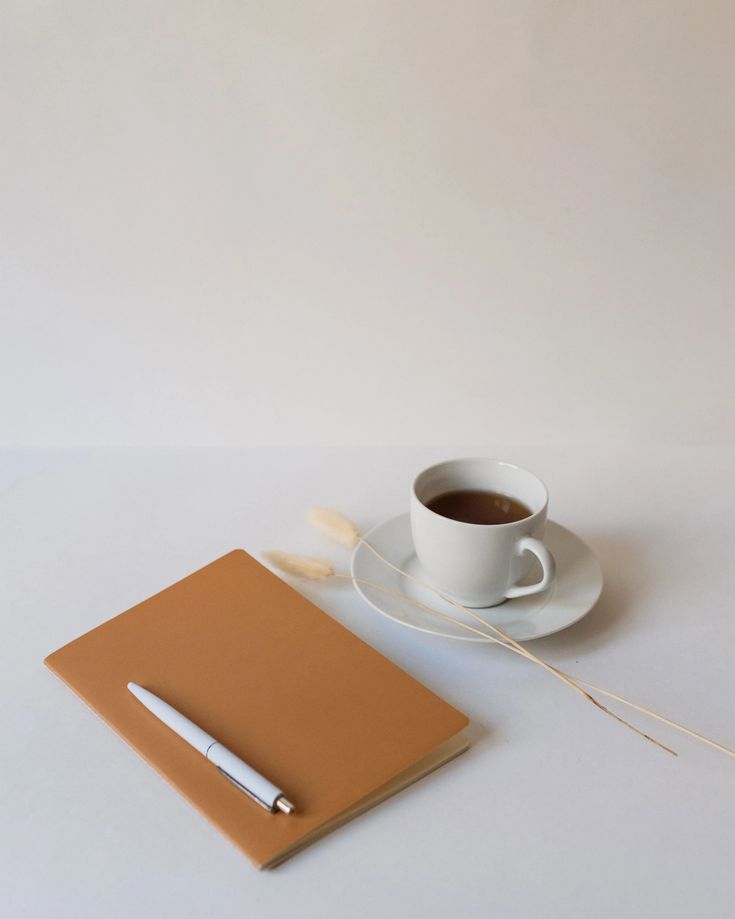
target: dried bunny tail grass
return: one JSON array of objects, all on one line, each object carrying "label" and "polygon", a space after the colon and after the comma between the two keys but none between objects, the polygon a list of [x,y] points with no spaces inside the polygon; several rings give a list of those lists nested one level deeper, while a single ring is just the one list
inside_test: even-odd
[{"label": "dried bunny tail grass", "polygon": [[[606,707],[567,674],[549,664],[524,647],[504,631],[483,619],[474,611],[463,605],[431,584],[412,575],[392,563],[364,538],[360,536],[360,542],[390,568],[420,585],[427,588],[439,597],[462,611],[501,639],[501,643],[537,664],[567,685],[600,710],[629,729],[672,755],[677,756],[676,752],[657,741]],[[462,627],[487,637],[487,632],[481,632],[468,625]],[[453,620],[461,625],[458,620]]]},{"label": "dried bunny tail grass", "polygon": [[262,552],[264,558],[280,571],[291,576],[313,580],[323,580],[335,574],[335,569],[329,562],[323,559],[288,553],[276,550]]},{"label": "dried bunny tail grass", "polygon": [[314,506],[307,509],[305,516],[308,521],[328,537],[348,548],[354,548],[360,539],[360,533],[358,528],[350,519],[335,511],[324,507]]},{"label": "dried bunny tail grass", "polygon": [[[490,642],[497,644],[529,660],[533,660],[526,649],[515,647],[503,640],[481,631],[453,617],[439,611],[419,601],[379,584],[351,576],[335,572],[335,577],[350,580],[380,591],[430,614],[450,622],[468,631],[484,637]],[[647,708],[580,678],[553,667],[558,673],[567,677],[575,682],[648,716],[734,758],[735,751],[713,740]],[[667,751],[676,755],[674,751],[644,734],[642,735]]]},{"label": "dried bunny tail grass", "polygon": [[[338,573],[330,563],[323,559],[297,555],[274,550],[262,554],[268,561],[281,571],[292,576],[314,580],[323,580],[329,577],[335,577],[364,585],[385,593],[478,635],[515,653],[543,667],[579,691],[582,686],[628,706],[661,722],[734,758],[735,751],[683,726],[676,722],[591,683],[566,673],[542,661],[499,629],[491,625],[471,611],[453,601],[453,605],[467,612],[485,628],[496,632],[497,637],[384,586],[349,574]],[[676,755],[675,751],[657,741],[612,712],[583,690],[581,694],[603,711],[633,731],[671,754]],[[397,571],[402,571],[384,558],[358,534],[358,538],[382,560]],[[340,519],[353,526],[345,517]],[[400,572],[408,577],[407,572]]]},{"label": "dried bunny tail grass", "polygon": [[[337,577],[380,590],[386,590],[382,586],[351,575],[338,573],[330,563],[322,559],[292,554],[276,550],[263,552],[263,557],[283,573],[296,577],[314,580],[324,580],[330,577]],[[583,690],[567,675],[542,662],[521,646],[515,647],[491,636],[486,632],[463,623],[422,604],[416,604],[439,617],[454,622],[466,629],[506,647],[537,663],[541,663],[551,673],[570,685],[604,712],[636,733],[670,753],[676,755],[674,751],[652,738],[612,712]],[[387,592],[399,597],[395,592],[387,590]],[[494,628],[486,623],[485,628]]]},{"label": "dried bunny tail grass", "polygon": [[[584,698],[591,702],[600,710],[636,734],[668,753],[676,757],[678,753],[638,728],[609,709],[588,693],[580,689],[578,680],[558,669],[546,664],[516,643],[511,644],[488,633],[397,592],[376,583],[350,575],[335,572],[335,577],[351,581],[383,592],[412,605],[486,639],[490,642],[498,644],[534,663],[540,663],[544,668],[581,693]],[[592,688],[621,702],[627,704],[660,720],[665,720],[648,710],[635,705],[596,687],[586,684]],[[697,736],[670,721],[665,722],[677,728],[678,727],[693,736]],[[726,752],[730,751],[711,742],[706,741]],[[487,628],[493,628],[485,623]]]}]

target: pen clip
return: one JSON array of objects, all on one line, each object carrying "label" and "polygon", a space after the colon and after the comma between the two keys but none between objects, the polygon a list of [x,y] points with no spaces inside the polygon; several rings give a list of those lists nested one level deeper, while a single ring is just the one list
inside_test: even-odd
[{"label": "pen clip", "polygon": [[244,785],[227,772],[221,767],[221,766],[217,766],[218,771],[230,782],[236,787],[247,795],[265,809],[272,813],[273,809],[270,805],[260,798]]}]

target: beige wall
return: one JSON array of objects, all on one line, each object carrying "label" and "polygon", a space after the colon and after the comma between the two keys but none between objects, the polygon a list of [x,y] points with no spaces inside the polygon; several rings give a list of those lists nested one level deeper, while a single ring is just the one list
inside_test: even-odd
[{"label": "beige wall", "polygon": [[735,4],[728,2],[184,2],[1,1],[0,94],[3,139],[0,145],[0,444],[355,442],[376,443],[600,439],[735,442],[733,345],[735,277]]}]

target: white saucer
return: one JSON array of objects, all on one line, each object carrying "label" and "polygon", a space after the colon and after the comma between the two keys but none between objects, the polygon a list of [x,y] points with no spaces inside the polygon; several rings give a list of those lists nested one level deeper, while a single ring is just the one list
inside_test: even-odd
[{"label": "white saucer", "polygon": [[[600,564],[591,549],[571,531],[548,520],[544,541],[556,559],[557,577],[551,588],[543,593],[510,600],[499,606],[477,611],[486,621],[501,628],[516,640],[525,641],[550,635],[576,623],[590,611],[600,596],[603,581]],[[429,590],[391,569],[362,544],[358,544],[353,554],[351,566],[352,575],[378,584],[426,604],[439,611],[476,626],[476,622]],[[357,584],[356,589],[373,608],[402,625],[435,635],[459,640],[478,641],[486,640],[452,623],[376,589]],[[365,536],[366,540],[391,562],[415,577],[430,581],[418,562],[413,546],[409,514],[405,513],[376,526]],[[528,583],[538,580],[539,573],[534,569],[529,576]]]}]

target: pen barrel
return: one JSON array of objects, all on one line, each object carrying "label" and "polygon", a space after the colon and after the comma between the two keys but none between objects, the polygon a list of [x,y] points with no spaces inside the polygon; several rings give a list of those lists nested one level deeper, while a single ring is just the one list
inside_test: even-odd
[{"label": "pen barrel", "polygon": [[169,728],[204,756],[208,748],[215,743],[215,739],[162,699],[143,687],[131,682],[127,684],[129,691],[153,714]]},{"label": "pen barrel", "polygon": [[208,760],[218,767],[240,786],[248,794],[271,811],[275,808],[276,800],[283,794],[281,790],[220,743],[216,742],[209,749],[206,755]]}]

